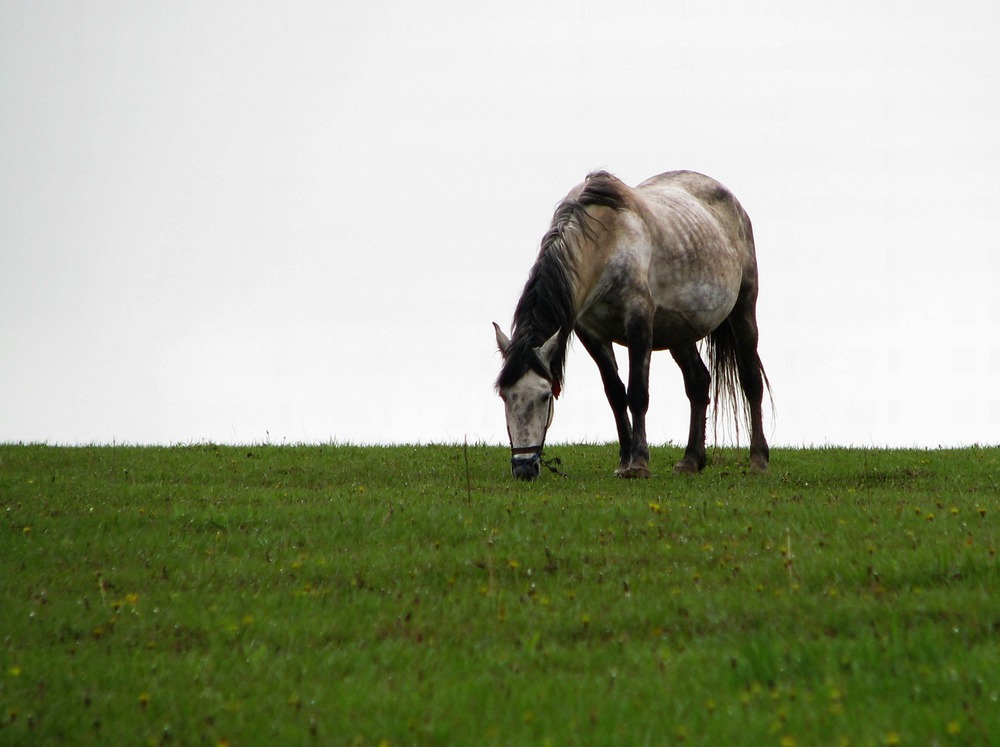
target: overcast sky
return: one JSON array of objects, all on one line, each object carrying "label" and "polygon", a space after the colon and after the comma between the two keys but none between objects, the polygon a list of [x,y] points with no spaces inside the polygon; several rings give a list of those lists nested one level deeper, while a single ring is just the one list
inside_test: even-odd
[{"label": "overcast sky", "polygon": [[[661,171],[686,168],[707,173],[731,187],[753,219],[761,277],[761,353],[776,404],[768,436],[775,445],[924,446],[1000,443],[1000,56],[1000,4],[992,0],[949,2],[822,1],[524,2],[96,2],[0,0],[0,441],[57,443],[507,442],[502,407],[491,389],[498,366],[491,321],[509,330],[510,316],[557,202],[591,170],[605,167],[632,185]],[[550,441],[614,441],[616,431],[594,366],[578,343],[572,351]],[[682,443],[688,427],[680,372],[665,352],[652,359],[650,441]]]}]

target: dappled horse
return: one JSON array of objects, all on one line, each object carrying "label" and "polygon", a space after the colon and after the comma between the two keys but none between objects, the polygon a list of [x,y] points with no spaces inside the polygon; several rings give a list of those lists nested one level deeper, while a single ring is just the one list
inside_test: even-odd
[{"label": "dappled horse", "polygon": [[[503,364],[495,385],[504,403],[515,478],[531,480],[538,476],[545,438],[562,385],[568,339],[574,332],[598,366],[616,422],[621,455],[616,474],[629,479],[650,476],[645,420],[651,351],[668,349],[682,372],[691,412],[687,447],[674,472],[699,473],[706,465],[706,418],[713,378],[717,413],[721,399],[729,399],[737,415],[737,378],[750,427],[750,468],[767,471],[770,451],[762,429],[762,399],[767,380],[758,355],[756,312],[758,274],[750,218],[730,191],[715,180],[695,172],[679,171],[654,176],[633,189],[607,172],[592,173],[559,204],[515,310],[510,338],[494,323]],[[628,387],[619,378],[612,342],[628,347]],[[706,338],[712,377],[695,344]]]}]

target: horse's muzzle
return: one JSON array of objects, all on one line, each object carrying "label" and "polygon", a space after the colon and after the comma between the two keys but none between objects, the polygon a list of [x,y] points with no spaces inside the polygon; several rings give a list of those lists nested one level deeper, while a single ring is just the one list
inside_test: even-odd
[{"label": "horse's muzzle", "polygon": [[511,471],[514,478],[525,481],[533,481],[539,477],[541,468],[541,455],[540,450],[531,454],[517,455],[512,456],[511,463]]}]

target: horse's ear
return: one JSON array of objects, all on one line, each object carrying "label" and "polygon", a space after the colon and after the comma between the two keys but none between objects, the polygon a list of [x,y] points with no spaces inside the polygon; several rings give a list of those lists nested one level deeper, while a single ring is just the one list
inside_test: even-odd
[{"label": "horse's ear", "polygon": [[496,339],[498,347],[502,355],[506,355],[511,343],[510,339],[506,335],[494,321],[493,325],[495,329]]},{"label": "horse's ear", "polygon": [[[535,348],[535,352],[541,362],[551,375],[553,359],[559,345],[560,334],[561,330],[557,330],[542,346]],[[553,396],[558,399],[561,389],[560,383],[553,378],[552,380],[553,390]]]},{"label": "horse's ear", "polygon": [[535,352],[546,368],[551,371],[553,357],[558,347],[559,342],[560,330],[557,330],[543,345],[535,349]]}]

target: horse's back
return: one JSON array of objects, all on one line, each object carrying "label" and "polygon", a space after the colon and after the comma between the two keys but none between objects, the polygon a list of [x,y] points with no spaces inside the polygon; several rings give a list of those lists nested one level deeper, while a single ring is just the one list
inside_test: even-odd
[{"label": "horse's back", "polygon": [[734,194],[725,186],[713,178],[697,172],[683,170],[666,172],[650,178],[638,185],[634,190],[640,194],[653,194],[663,190],[680,190],[687,193],[707,208],[711,208],[718,218],[730,229],[735,239],[748,240],[752,248],[752,231],[749,218]]},{"label": "horse's back", "polygon": [[682,189],[703,200],[712,202],[724,199],[726,195],[732,196],[728,189],[719,182],[712,178],[700,173],[688,170],[676,170],[659,174],[643,181],[635,189],[640,191],[652,189],[659,186],[669,186]]},{"label": "horse's back", "polygon": [[716,180],[698,172],[682,170],[666,172],[650,178],[635,187],[634,192],[649,204],[657,202],[657,196],[684,194],[693,199],[722,230],[731,246],[741,257],[743,268],[744,282],[755,282],[757,269],[752,226],[750,219],[740,202],[728,188]]}]

